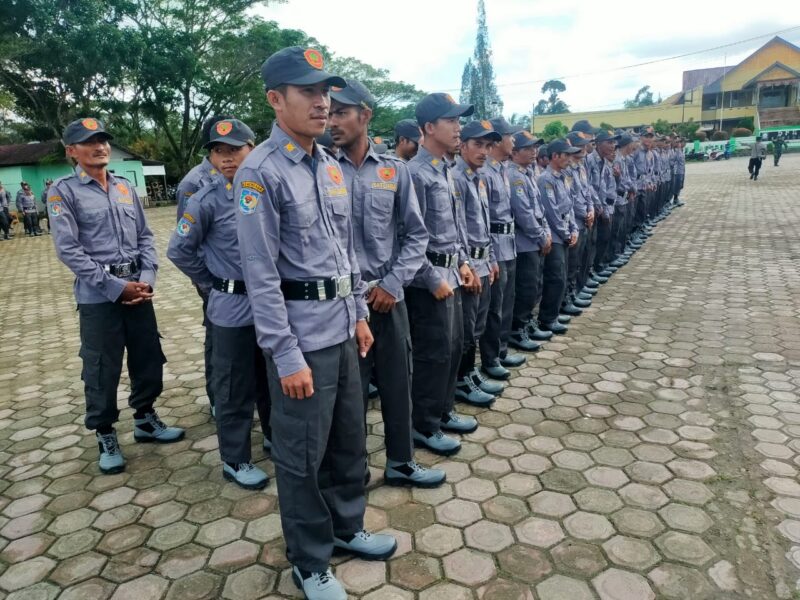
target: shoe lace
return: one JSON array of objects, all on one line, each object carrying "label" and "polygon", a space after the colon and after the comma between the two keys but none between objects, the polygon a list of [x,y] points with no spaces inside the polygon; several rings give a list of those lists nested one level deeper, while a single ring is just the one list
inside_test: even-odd
[{"label": "shoe lace", "polygon": [[475,369],[472,374],[473,376],[477,378],[480,383],[486,383],[487,381],[486,377],[483,374],[479,369]]},{"label": "shoe lace", "polygon": [[464,381],[468,387],[472,392],[477,391],[479,390],[478,385],[477,385],[472,377],[468,375],[464,379]]},{"label": "shoe lace", "polygon": [[100,438],[102,446],[103,444],[104,451],[108,454],[114,455],[119,453],[120,449],[117,437],[113,432],[109,434],[101,435]]},{"label": "shoe lace", "polygon": [[255,466],[251,463],[239,463],[237,466],[237,471],[248,472],[253,471],[255,470]]},{"label": "shoe lace", "polygon": [[417,463],[413,460],[412,460],[407,463],[407,464],[410,469],[417,473],[422,473],[426,472],[426,468],[423,467]]},{"label": "shoe lace", "polygon": [[361,538],[360,539],[365,542],[369,542],[372,538],[372,534],[363,529],[357,533],[356,532],[355,537]]},{"label": "shoe lace", "polygon": [[167,427],[155,412],[147,414],[147,419],[156,431],[166,429]]},{"label": "shoe lace", "polygon": [[329,583],[332,579],[332,575],[330,569],[329,569],[324,572],[314,573],[313,572],[312,576],[319,585],[325,585]]},{"label": "shoe lace", "polygon": [[[447,412],[448,419],[449,421],[457,423],[461,420],[459,415],[452,411],[448,413]],[[443,436],[442,432],[437,432]]]}]

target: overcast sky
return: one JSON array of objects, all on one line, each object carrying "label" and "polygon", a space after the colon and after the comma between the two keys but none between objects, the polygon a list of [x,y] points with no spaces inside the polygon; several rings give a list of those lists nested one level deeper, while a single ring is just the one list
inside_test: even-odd
[{"label": "overcast sky", "polygon": [[[486,0],[487,19],[499,92],[505,104],[505,115],[530,112],[533,104],[541,98],[542,80],[560,77],[567,87],[563,97],[573,111],[622,108],[622,103],[645,84],[665,98],[681,89],[683,70],[735,64],[769,39],[766,34],[800,26],[800,2],[767,2],[739,6],[714,0],[619,1],[591,2],[584,0]],[[474,51],[477,0],[395,0],[391,2],[344,0],[324,3],[318,0],[290,0],[284,5],[270,5],[258,11],[264,18],[277,21],[283,27],[304,30],[340,56],[352,56],[377,67],[387,68],[394,79],[406,81],[428,92],[447,91],[457,97],[464,63]],[[645,66],[599,73],[631,65],[702,50],[759,36],[763,37],[727,48]],[[800,46],[800,27],[781,36]]]}]

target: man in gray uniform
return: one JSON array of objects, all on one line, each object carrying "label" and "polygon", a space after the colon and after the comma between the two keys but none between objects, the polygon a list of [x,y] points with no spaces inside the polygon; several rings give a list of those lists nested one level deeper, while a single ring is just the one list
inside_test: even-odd
[{"label": "man in gray uniform", "polygon": [[602,212],[598,221],[598,233],[596,253],[594,261],[594,272],[602,277],[610,277],[618,268],[610,266],[611,260],[610,249],[613,231],[614,206],[617,200],[616,183],[614,174],[613,161],[615,155],[617,137],[613,132],[602,130],[597,133],[594,141],[595,145],[593,166],[589,172],[593,184],[603,205]]},{"label": "man in gray uniform", "polygon": [[485,181],[478,173],[485,163],[493,145],[502,139],[489,122],[484,120],[467,123],[461,133],[460,155],[456,157],[456,164],[453,170],[456,202],[463,206],[464,223],[473,279],[472,286],[463,288],[462,301],[464,328],[464,347],[459,368],[456,396],[464,402],[483,407],[491,405],[504,388],[502,384],[486,380],[476,366],[476,350],[485,328],[492,286],[497,272],[494,268],[495,260],[490,235],[490,221],[489,204]]},{"label": "man in gray uniform", "polygon": [[418,151],[421,134],[419,126],[413,119],[405,119],[398,122],[395,126],[395,137],[396,141],[395,152],[396,156],[405,162],[409,161],[416,155]]},{"label": "man in gray uniform", "polygon": [[519,129],[512,126],[502,117],[489,120],[494,129],[503,136],[502,141],[494,146],[482,173],[486,180],[491,220],[490,228],[494,253],[499,271],[496,282],[492,287],[491,299],[485,332],[480,341],[481,368],[484,373],[495,379],[504,380],[511,377],[507,367],[518,367],[525,363],[525,357],[519,354],[513,355],[506,354],[508,346],[529,352],[538,352],[540,345],[527,337],[510,340],[514,303],[516,263],[516,251],[514,231],[514,219],[511,209],[511,190],[508,178],[508,168],[505,162],[511,158],[513,147],[513,136]]},{"label": "man in gray uniform", "polygon": [[86,406],[85,426],[95,431],[100,453],[99,466],[102,473],[121,473],[125,465],[113,425],[118,420],[117,391],[125,349],[131,389],[128,402],[134,410],[134,437],[137,442],[176,442],[184,437],[183,429],[165,426],[152,407],[162,390],[164,355],[161,348],[152,299],[158,265],[152,233],[146,223],[142,206],[130,181],[107,172],[111,137],[98,119],[86,118],[71,123],[64,129],[63,140],[69,158],[76,163],[75,173],[60,179],[51,186],[47,199],[57,256],[75,275],[74,292],[78,306]]},{"label": "man in gray uniform", "polygon": [[[210,162],[210,157],[205,157],[201,162],[190,170],[179,183],[176,190],[177,219],[179,222],[184,213],[188,199],[202,187],[218,179],[224,179],[217,168]],[[213,378],[212,356],[212,340],[211,331],[206,315],[208,296],[198,286],[196,288],[203,301],[203,324],[206,329],[204,343],[204,364],[206,387],[206,391],[211,409],[212,416],[215,416],[215,399],[214,392],[211,382]],[[204,147],[208,144],[213,127],[220,121],[234,119],[229,115],[215,115],[205,120],[202,126],[201,135]],[[265,452],[269,447],[265,445]]]},{"label": "man in gray uniform", "polygon": [[[673,186],[674,202],[676,207],[681,207],[686,204],[680,200],[680,193],[684,187],[685,175],[685,155],[684,148],[685,140],[679,136],[675,141],[673,147],[675,155],[675,165]],[[776,161],[775,166],[778,166]],[[776,146],[777,149],[777,141]]]},{"label": "man in gray uniform", "polygon": [[42,234],[38,223],[39,219],[35,196],[27,182],[21,182],[21,188],[16,195],[16,206],[18,213],[23,219],[25,231],[28,236],[41,236]]},{"label": "man in gray uniform", "polygon": [[581,277],[594,222],[594,198],[585,167],[586,150],[590,143],[588,136],[583,136],[578,132],[572,132],[566,137],[569,143],[579,149],[578,153],[572,155],[571,162],[565,170],[565,180],[573,196],[573,211],[579,235],[577,245],[568,251],[567,288],[561,310],[562,314],[573,315],[579,315],[583,309],[590,307],[592,296],[582,292],[584,283]]},{"label": "man in gray uniform", "polygon": [[266,473],[251,462],[251,431],[254,407],[258,408],[265,439],[269,439],[269,401],[264,357],[257,343],[252,314],[242,274],[236,224],[237,207],[233,199],[232,180],[239,166],[255,144],[255,135],[247,125],[235,119],[225,119],[216,123],[206,145],[210,161],[221,175],[203,187],[191,197],[170,241],[167,256],[202,292],[207,299],[206,315],[212,340],[211,369],[213,374],[209,384],[216,400],[215,413],[224,478],[234,482],[246,489],[261,489],[269,483]]},{"label": "man in gray uniform", "polygon": [[468,105],[458,105],[448,94],[434,93],[426,96],[416,105],[415,114],[424,136],[423,144],[408,166],[429,237],[425,261],[406,291],[412,342],[413,360],[412,389],[414,437],[415,443],[441,455],[453,455],[461,449],[460,441],[442,432],[470,433],[478,427],[476,418],[458,415],[453,409],[457,374],[463,350],[462,286],[471,287],[473,277],[468,256],[465,237],[459,227],[461,204],[455,201],[453,175],[446,163],[446,154],[458,148],[461,127],[458,118],[471,115],[474,108]]},{"label": "man in gray uniform", "polygon": [[367,533],[363,528],[365,507],[364,472],[366,449],[358,354],[365,358],[374,340],[367,324],[366,283],[362,281],[354,247],[350,200],[339,163],[316,145],[315,138],[323,133],[329,116],[329,85],[346,86],[345,80],[324,71],[324,58],[319,50],[295,46],[280,50],[265,61],[261,70],[269,102],[277,116],[270,137],[251,152],[235,175],[234,198],[238,205],[238,233],[244,280],[252,308],[258,343],[266,355],[271,400],[272,453],[281,504],[281,522],[294,581],[310,600],[346,600],[346,592],[328,569],[333,547],[369,559],[384,560],[393,554],[397,545],[392,536]]},{"label": "man in gray uniform", "polygon": [[10,231],[11,223],[11,219],[9,207],[10,201],[11,201],[10,194],[0,182],[0,229],[2,229],[4,235],[3,239],[7,240],[14,236]]},{"label": "man in gray uniform", "polygon": [[578,231],[572,208],[572,198],[566,186],[563,170],[569,165],[570,155],[578,153],[579,149],[572,146],[564,139],[558,139],[548,143],[549,165],[538,181],[539,190],[552,238],[552,248],[545,258],[543,270],[543,290],[538,317],[540,329],[559,335],[567,332],[568,327],[558,322],[559,309],[566,289],[566,251],[578,243]]},{"label": "man in gray uniform", "polygon": [[368,89],[358,81],[348,79],[346,87],[332,90],[329,124],[346,185],[351,195],[354,244],[362,278],[368,285],[367,303],[370,307],[370,325],[375,341],[367,356],[359,361],[365,416],[368,407],[370,379],[374,376],[380,398],[386,448],[385,482],[390,485],[410,485],[427,488],[436,487],[444,483],[446,476],[442,470],[423,468],[414,461],[412,433],[411,370],[412,362],[408,313],[404,298],[404,286],[410,283],[422,264],[428,237],[407,167],[398,157],[378,153],[367,134],[375,101]]},{"label": "man in gray uniform", "polygon": [[537,329],[533,314],[542,294],[543,267],[545,258],[552,248],[552,238],[541,201],[538,187],[534,181],[532,167],[536,160],[538,139],[526,130],[513,135],[514,147],[512,154],[512,161],[509,165],[509,180],[511,188],[511,208],[515,223],[515,239],[517,254],[515,292],[511,337],[515,341],[538,336],[545,339],[552,336],[552,332],[544,332]]},{"label": "man in gray uniform", "polygon": [[655,161],[653,147],[655,134],[653,128],[649,126],[643,126],[640,132],[640,144],[634,155],[634,160],[637,173],[637,188],[639,196],[636,201],[635,224],[637,234],[634,238],[634,245],[640,246],[650,234],[650,229],[648,221],[655,191]]}]

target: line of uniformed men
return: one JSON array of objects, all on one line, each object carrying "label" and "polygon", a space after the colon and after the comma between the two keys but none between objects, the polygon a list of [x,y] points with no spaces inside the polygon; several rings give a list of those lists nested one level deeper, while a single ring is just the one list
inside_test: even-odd
[{"label": "line of uniformed men", "polygon": [[[527,360],[508,348],[531,352],[550,336],[567,332],[564,322],[590,304],[595,289],[625,262],[663,213],[670,191],[645,131],[641,158],[615,161],[616,142],[630,155],[633,140],[579,123],[570,137],[547,144],[499,119],[459,123],[474,111],[445,94],[429,94],[416,107],[417,123],[399,122],[397,157],[378,153],[367,135],[375,99],[361,83],[326,73],[320,52],[293,46],[274,54],[262,66],[262,78],[277,119],[269,139],[256,147],[253,132],[239,120],[227,117],[208,122],[207,157],[179,186],[178,223],[166,254],[192,281],[205,301],[207,389],[217,424],[224,476],[246,488],[266,486],[268,476],[251,462],[250,437],[254,406],[260,411],[266,450],[271,450],[281,502],[281,520],[294,579],[307,598],[327,600],[347,597],[328,567],[334,549],[375,560],[385,559],[397,549],[393,536],[365,532],[366,409],[372,380],[381,398],[386,444],[385,483],[435,488],[446,480],[443,470],[422,468],[413,458],[414,444],[444,456],[460,451],[458,436],[478,428],[477,419],[455,412],[454,400],[489,407],[514,368]],[[108,137],[94,119],[85,119],[65,134],[65,143],[78,163],[75,176],[55,183],[48,202],[60,258],[77,274],[88,426],[98,432],[101,471],[112,472],[125,468],[112,426],[118,415],[111,410],[123,347],[129,348],[132,389],[137,387],[136,360],[146,361],[129,326],[135,307],[150,306],[156,264],[152,239],[130,185],[89,163],[107,148]],[[160,358],[144,393],[130,395],[137,414],[136,440],[175,441],[184,432],[164,425],[152,409],[162,368]],[[153,315],[145,312],[150,352],[161,358]],[[329,125],[333,149],[315,143]],[[122,332],[104,336],[102,329],[120,324]],[[110,361],[114,368],[105,379],[99,366]],[[106,239],[105,226],[124,235]]]}]

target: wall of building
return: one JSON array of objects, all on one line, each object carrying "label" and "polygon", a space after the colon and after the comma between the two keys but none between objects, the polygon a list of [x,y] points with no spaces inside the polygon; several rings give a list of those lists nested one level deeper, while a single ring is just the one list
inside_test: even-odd
[{"label": "wall of building", "polygon": [[776,62],[781,62],[796,70],[800,70],[800,51],[782,42],[773,40],[729,71],[722,82],[722,88],[725,92],[742,89],[745,84]]}]

